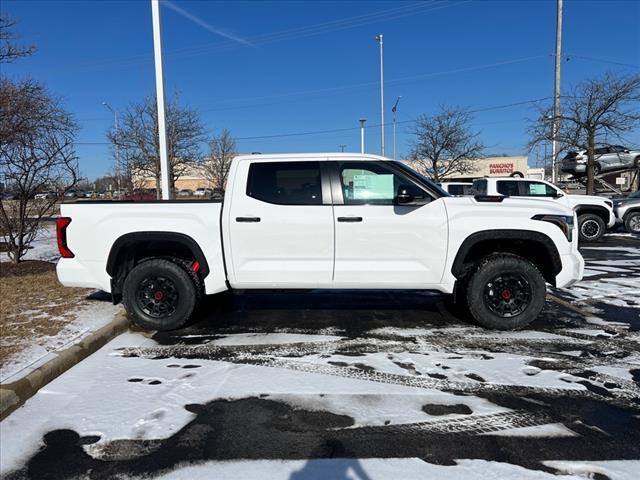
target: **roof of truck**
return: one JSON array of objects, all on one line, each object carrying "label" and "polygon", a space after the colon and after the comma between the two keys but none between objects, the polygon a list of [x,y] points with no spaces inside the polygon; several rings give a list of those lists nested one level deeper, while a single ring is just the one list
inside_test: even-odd
[{"label": "roof of truck", "polygon": [[294,160],[299,161],[337,160],[364,161],[368,160],[385,161],[391,161],[391,159],[377,155],[356,153],[340,152],[320,152],[318,153],[293,153],[271,154],[262,154],[242,155],[235,157],[234,161],[257,160],[286,161],[290,161]]}]

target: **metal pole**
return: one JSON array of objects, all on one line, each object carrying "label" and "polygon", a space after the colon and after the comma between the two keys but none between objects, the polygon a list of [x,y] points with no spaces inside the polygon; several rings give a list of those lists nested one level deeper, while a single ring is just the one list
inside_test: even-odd
[{"label": "metal pole", "polygon": [[117,181],[119,195],[121,195],[121,184],[120,165],[118,137],[119,126],[118,123],[118,112],[114,109],[106,102],[101,103],[112,112],[114,116],[115,144],[115,165],[116,183]]},{"label": "metal pole", "polygon": [[158,115],[159,145],[159,149],[161,173],[161,179],[162,199],[167,200],[172,199],[173,193],[170,188],[170,167],[167,152],[165,109],[165,104],[163,78],[162,44],[159,0],[151,0],[153,28],[155,69],[156,83],[156,91]]},{"label": "metal pole", "polygon": [[392,109],[393,117],[393,159],[397,161],[396,150],[396,115],[398,104],[402,96],[398,96],[396,101]]},{"label": "metal pole", "polygon": [[381,34],[375,37],[379,44],[380,54],[380,91],[381,113],[381,155],[384,156],[385,154],[385,142],[384,119],[384,78],[383,55],[383,35]]},{"label": "metal pole", "polygon": [[341,150],[341,152],[344,152],[347,145],[342,144],[340,145],[339,146]]},{"label": "metal pole", "polygon": [[366,118],[361,118],[359,119],[361,131],[361,153],[364,154],[365,150],[365,128]]},{"label": "metal pole", "polygon": [[553,113],[552,136],[552,183],[556,183],[556,165],[558,150],[557,141],[557,137],[560,125],[560,95],[561,73],[561,54],[562,32],[563,6],[563,0],[557,0],[556,35],[555,66],[554,100]]}]

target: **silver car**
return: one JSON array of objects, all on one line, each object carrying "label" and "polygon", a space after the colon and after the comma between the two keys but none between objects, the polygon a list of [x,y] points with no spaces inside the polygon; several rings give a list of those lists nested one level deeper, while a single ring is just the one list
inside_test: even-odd
[{"label": "silver car", "polygon": [[[640,151],[636,150],[631,150],[619,145],[604,146],[595,148],[595,175],[611,171],[636,167],[640,168]],[[561,168],[563,172],[579,176],[586,174],[587,154],[586,150],[569,151],[562,161]]]},{"label": "silver car", "polygon": [[624,224],[626,230],[630,233],[640,234],[640,191],[637,191],[625,198],[614,200],[614,212],[616,216],[617,222]]}]

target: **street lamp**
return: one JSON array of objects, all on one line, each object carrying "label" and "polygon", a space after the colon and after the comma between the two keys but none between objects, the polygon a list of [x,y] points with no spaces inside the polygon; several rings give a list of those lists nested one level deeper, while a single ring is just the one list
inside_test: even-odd
[{"label": "street lamp", "polygon": [[399,102],[402,97],[398,96],[396,101],[392,109],[393,117],[393,156],[394,160],[397,160],[396,151],[396,115],[397,109]]},{"label": "street lamp", "polygon": [[380,59],[380,91],[381,113],[381,155],[384,156],[385,154],[385,144],[384,121],[384,79],[383,56],[383,35],[379,33],[375,38],[379,45]]},{"label": "street lamp", "polygon": [[116,158],[115,165],[116,180],[117,182],[119,195],[121,195],[121,190],[120,167],[119,155],[118,132],[118,112],[114,109],[106,102],[102,102],[102,105],[109,109],[113,113],[114,117],[114,128],[115,132],[114,136],[115,144],[115,154]]},{"label": "street lamp", "polygon": [[360,118],[359,120],[360,124],[361,136],[361,153],[364,154],[365,150],[365,124],[367,120],[366,118]]}]

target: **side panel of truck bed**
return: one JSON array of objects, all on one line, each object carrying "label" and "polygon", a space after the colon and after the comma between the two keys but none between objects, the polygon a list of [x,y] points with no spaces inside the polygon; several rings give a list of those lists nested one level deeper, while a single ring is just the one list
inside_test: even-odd
[{"label": "side panel of truck bed", "polygon": [[205,202],[151,202],[147,203],[115,202],[80,202],[61,205],[61,216],[71,218],[71,222],[67,228],[67,243],[75,258],[61,258],[58,264],[57,271],[61,283],[66,286],[98,288],[110,293],[110,277],[106,269],[107,260],[112,247],[121,236],[137,232],[174,232],[191,237],[200,248],[208,263],[209,272],[204,282],[206,294],[213,294],[226,289],[220,230],[221,203]]}]

